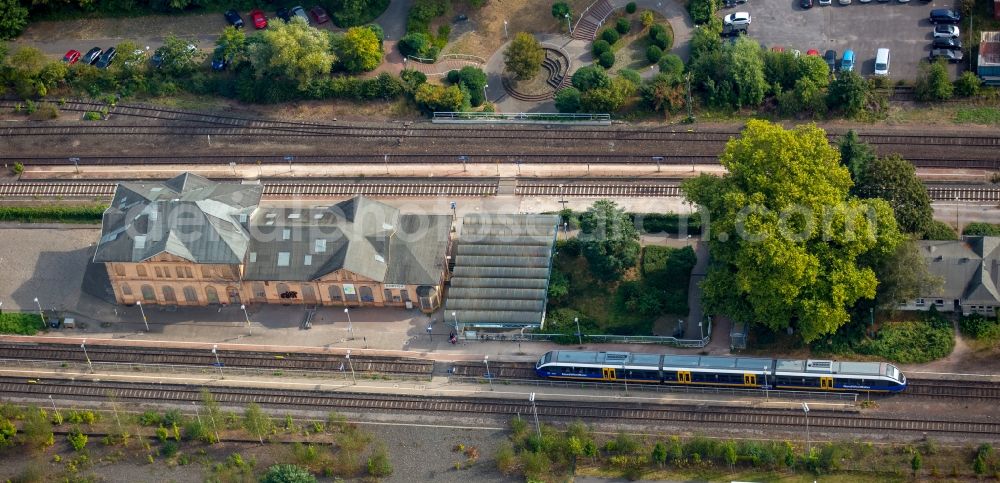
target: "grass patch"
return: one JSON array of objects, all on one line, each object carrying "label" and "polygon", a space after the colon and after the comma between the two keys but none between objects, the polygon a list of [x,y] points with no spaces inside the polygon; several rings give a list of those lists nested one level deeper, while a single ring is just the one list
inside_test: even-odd
[{"label": "grass patch", "polygon": [[956,123],[968,123],[990,125],[1000,125],[1000,109],[993,107],[976,107],[972,108],[959,108],[955,113],[954,119]]},{"label": "grass patch", "polygon": [[0,221],[28,223],[57,222],[62,223],[101,223],[103,213],[107,206],[95,204],[93,205],[57,205],[35,206],[0,206]]},{"label": "grass patch", "polygon": [[34,335],[40,330],[44,329],[44,324],[40,315],[32,313],[0,313],[0,333],[6,334],[29,335]]}]

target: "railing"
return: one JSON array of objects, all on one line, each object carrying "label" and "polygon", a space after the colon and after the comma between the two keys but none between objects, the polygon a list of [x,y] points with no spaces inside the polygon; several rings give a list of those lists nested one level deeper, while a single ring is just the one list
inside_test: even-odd
[{"label": "railing", "polygon": [[438,57],[438,62],[448,59],[452,59],[463,60],[481,63],[486,65],[487,61],[480,57],[474,55],[464,54],[445,54]]},{"label": "railing", "polygon": [[506,122],[519,123],[548,123],[555,122],[578,123],[587,123],[605,125],[610,125],[611,119],[609,114],[558,113],[497,113],[475,112],[435,112],[431,122],[485,122],[502,123]]},{"label": "railing", "polygon": [[[703,348],[710,342],[710,334],[701,339],[680,339],[669,336],[635,336],[613,335],[589,335],[585,334],[581,336],[585,342],[605,343],[640,344],[656,344],[671,345],[684,348]],[[496,335],[488,335],[486,341],[510,341],[514,342],[531,341],[551,341],[559,339],[571,338],[576,339],[576,334],[547,334],[525,333],[521,335],[513,335],[501,337]]]},{"label": "railing", "polygon": [[[767,398],[773,397],[787,399],[837,401],[857,403],[858,393],[839,392],[774,390],[694,386],[667,384],[634,383],[627,385],[627,391],[634,391],[664,393],[675,393],[721,395]],[[624,391],[627,384],[615,382],[587,382],[557,381],[545,379],[508,379],[492,378],[493,384],[514,385],[526,385],[540,387],[552,387],[593,390],[600,389],[618,391]],[[485,377],[449,376],[449,382],[464,383],[488,384],[489,380]]]},{"label": "railing", "polygon": [[437,63],[435,59],[417,57],[415,56],[409,55],[405,58],[413,60],[420,63],[431,64]]}]

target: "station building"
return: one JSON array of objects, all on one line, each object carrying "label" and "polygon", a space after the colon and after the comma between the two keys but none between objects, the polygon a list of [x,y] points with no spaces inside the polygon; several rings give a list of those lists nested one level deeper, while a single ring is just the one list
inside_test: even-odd
[{"label": "station building", "polygon": [[977,313],[992,317],[1000,306],[1000,237],[980,236],[965,236],[960,240],[935,241],[929,240],[916,242],[924,259],[928,265],[929,272],[941,280],[940,286],[914,299],[901,302],[898,307],[902,310],[928,310],[933,306],[939,311],[960,312],[966,315]]},{"label": "station building", "polygon": [[447,260],[451,239],[452,215],[403,214],[391,206],[359,196],[328,206],[284,208],[260,207],[263,186],[214,182],[187,172],[165,182],[120,183],[111,204],[103,216],[102,235],[95,252],[94,262],[105,264],[118,303],[128,305],[136,303],[187,306],[219,304],[284,304],[417,307],[428,313],[441,306],[443,286],[449,275]]}]

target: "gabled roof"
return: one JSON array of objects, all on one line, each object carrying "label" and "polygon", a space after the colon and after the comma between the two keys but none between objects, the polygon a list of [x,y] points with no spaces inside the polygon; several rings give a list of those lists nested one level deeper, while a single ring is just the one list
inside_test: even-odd
[{"label": "gabled roof", "polygon": [[262,186],[230,183],[217,183],[191,173],[185,173],[164,182],[136,183],[119,183],[111,204],[103,216],[102,235],[94,256],[94,262],[140,262],[160,254],[165,253],[199,263],[215,263],[236,264],[241,263],[249,241],[246,224],[259,202],[262,194]]},{"label": "gabled roof", "polygon": [[986,305],[1000,305],[1000,288],[998,284],[1000,272],[1000,237],[969,236],[961,240],[945,241],[921,241],[917,242],[923,256],[927,262],[929,271],[943,279],[941,289],[936,293],[926,295],[926,297],[958,300],[963,304]]}]

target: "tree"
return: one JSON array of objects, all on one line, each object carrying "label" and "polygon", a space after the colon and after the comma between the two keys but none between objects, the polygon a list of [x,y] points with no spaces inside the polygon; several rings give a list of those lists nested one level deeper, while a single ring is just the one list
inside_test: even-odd
[{"label": "tree", "polygon": [[873,269],[858,264],[862,254],[876,257],[892,252],[901,239],[889,205],[881,200],[862,200],[849,196],[851,181],[848,171],[839,164],[836,150],[828,144],[825,132],[813,125],[788,130],[766,121],[750,120],[740,138],[729,141],[720,160],[727,173],[722,178],[705,175],[684,182],[683,188],[689,200],[703,207],[713,219],[710,248],[714,260],[703,283],[705,312],[724,314],[732,318],[762,325],[776,331],[794,326],[805,343],[831,333],[849,321],[848,307],[860,299],[874,299],[877,282]]},{"label": "tree", "polygon": [[519,32],[504,53],[505,62],[505,66],[507,70],[514,74],[515,78],[526,80],[533,78],[539,72],[544,56],[544,52],[538,40],[530,34],[525,32]]},{"label": "tree", "polygon": [[861,113],[865,105],[869,91],[869,83],[854,71],[840,73],[835,80],[830,83],[827,94],[827,106],[832,111],[838,110],[843,112],[846,117],[854,117]]},{"label": "tree", "polygon": [[897,154],[874,159],[866,163],[857,180],[853,191],[861,198],[880,198],[887,201],[894,211],[896,221],[900,231],[921,235],[926,230],[933,218],[931,203],[926,187],[916,174],[914,166]]},{"label": "tree", "polygon": [[661,48],[655,45],[650,45],[646,51],[646,56],[648,61],[652,64],[657,64],[664,54]]},{"label": "tree", "polygon": [[827,87],[830,81],[830,75],[829,68],[824,59],[817,55],[800,56],[797,60],[799,65],[800,77],[810,79],[816,85],[822,87]]},{"label": "tree", "polygon": [[853,180],[857,182],[868,164],[876,159],[876,155],[870,145],[861,141],[856,132],[852,129],[840,138],[838,145],[840,153],[841,164],[847,168]]},{"label": "tree", "polygon": [[611,79],[602,67],[593,65],[582,67],[575,72],[572,77],[572,85],[582,93],[595,88],[609,87],[611,84]]},{"label": "tree", "polygon": [[437,85],[433,85],[424,83],[418,86],[414,94],[414,100],[427,111],[432,112],[456,112],[461,111],[465,99],[465,95],[461,89],[455,85],[447,87]]},{"label": "tree", "polygon": [[586,112],[599,113],[608,113],[615,112],[621,108],[624,104],[636,91],[636,87],[632,82],[625,78],[621,77],[616,77],[611,80],[610,86],[606,87],[591,89],[581,94],[581,109]]},{"label": "tree", "polygon": [[619,18],[615,24],[615,29],[619,34],[624,35],[628,33],[631,29],[631,25],[628,19],[624,18]]},{"label": "tree", "polygon": [[618,31],[613,28],[607,28],[601,32],[599,37],[607,42],[611,45],[614,45],[620,39],[620,35]]},{"label": "tree", "polygon": [[176,77],[181,77],[194,72],[204,58],[204,54],[197,48],[197,41],[182,40],[172,35],[168,35],[165,39],[162,47],[163,59],[160,69],[169,76]]},{"label": "tree", "polygon": [[918,75],[914,87],[914,95],[917,100],[924,101],[938,101],[950,99],[953,94],[954,87],[950,81],[948,75],[947,68],[943,60],[930,63],[921,63]]},{"label": "tree", "polygon": [[658,63],[660,73],[677,78],[679,80],[684,71],[684,64],[680,57],[675,54],[669,53],[665,53]]},{"label": "tree", "polygon": [[685,98],[685,93],[684,88],[680,83],[680,78],[662,73],[657,75],[641,88],[641,92],[643,99],[652,110],[666,113],[675,112],[684,106]]},{"label": "tree", "polygon": [[485,102],[484,89],[487,84],[487,76],[483,70],[474,66],[465,66],[458,71],[458,83],[466,88],[469,93],[470,101],[472,106],[480,106]]},{"label": "tree", "polygon": [[265,474],[261,479],[261,483],[316,483],[316,478],[305,469],[295,465],[289,464],[279,464],[270,466]]},{"label": "tree", "polygon": [[662,467],[665,463],[667,459],[667,449],[665,445],[661,442],[657,442],[654,446],[651,454],[651,458],[658,466]]},{"label": "tree", "polygon": [[0,0],[0,40],[5,40],[13,38],[20,34],[26,26],[29,13],[28,9],[23,6],[19,0]]},{"label": "tree", "polygon": [[216,52],[220,54],[222,58],[229,59],[233,62],[241,61],[246,58],[247,50],[247,40],[244,31],[228,25],[216,41]]},{"label": "tree", "polygon": [[294,82],[301,91],[313,80],[320,76],[328,75],[336,59],[331,50],[330,38],[326,32],[311,27],[303,20],[297,17],[288,22],[272,22],[267,29],[255,34],[259,39],[250,46],[250,61],[254,68],[254,74],[258,79],[283,80]]},{"label": "tree", "polygon": [[564,113],[574,113],[579,111],[581,102],[581,93],[576,87],[568,87],[560,90],[556,93],[555,100],[555,105],[559,112]]},{"label": "tree", "polygon": [[435,58],[437,54],[432,41],[426,33],[420,32],[414,32],[406,35],[397,44],[400,51],[404,56],[410,56],[426,58]]},{"label": "tree", "polygon": [[9,66],[7,74],[9,81],[13,85],[19,96],[27,98],[46,95],[50,89],[54,87],[64,80],[68,72],[66,65],[61,62],[52,62],[39,49],[32,47],[20,47],[15,51],[8,61]]},{"label": "tree", "polygon": [[250,403],[245,411],[243,419],[243,425],[249,434],[258,438],[260,443],[263,444],[263,436],[269,435],[273,427],[273,422],[269,416],[261,410],[261,408],[255,403]]},{"label": "tree", "polygon": [[339,41],[339,55],[342,64],[347,71],[353,73],[372,71],[383,61],[383,52],[381,43],[376,34],[371,28],[364,27],[350,27]]},{"label": "tree", "polygon": [[738,94],[737,98],[740,106],[747,106],[756,107],[762,103],[768,87],[764,74],[764,66],[760,46],[757,42],[745,36],[741,36],[727,51],[727,56],[734,84],[737,88]]},{"label": "tree", "polygon": [[598,39],[592,43],[592,53],[594,57],[597,57],[604,53],[612,50],[610,44],[606,41],[602,39]]},{"label": "tree", "polygon": [[928,265],[915,241],[911,240],[905,240],[900,242],[894,251],[876,262],[875,269],[878,284],[875,300],[875,306],[882,310],[890,310],[896,307],[900,301],[911,300],[920,296],[936,292],[941,286],[944,280],[930,273]]},{"label": "tree", "polygon": [[627,213],[611,200],[598,200],[581,215],[580,222],[583,254],[587,259],[595,275],[599,278],[607,281],[616,280],[628,269],[636,264],[640,250],[638,233]]},{"label": "tree", "polygon": [[610,68],[614,65],[616,58],[614,53],[609,51],[603,53],[598,56],[598,62],[600,66],[606,69]]},{"label": "tree", "polygon": [[[790,52],[762,51],[760,54],[764,63],[764,69],[765,77],[769,85],[779,85],[782,91],[789,90],[793,88],[796,82],[802,75],[803,68],[799,60]],[[825,75],[829,76],[829,70],[825,63],[821,60]]]},{"label": "tree", "polygon": [[552,4],[551,11],[552,16],[558,20],[562,21],[570,14],[571,10],[569,5],[565,2],[560,1]]},{"label": "tree", "polygon": [[964,71],[954,83],[954,94],[964,97],[969,97],[978,95],[982,85],[982,81],[973,71]]}]

